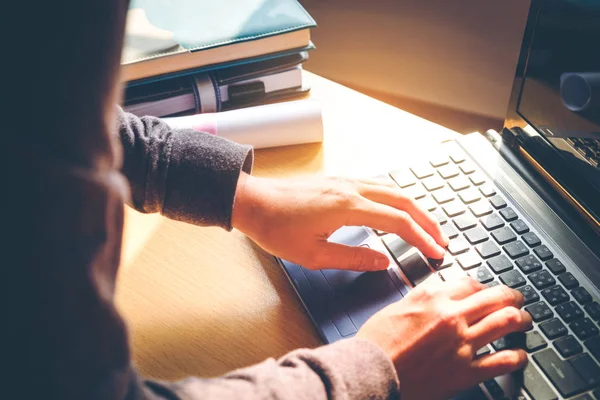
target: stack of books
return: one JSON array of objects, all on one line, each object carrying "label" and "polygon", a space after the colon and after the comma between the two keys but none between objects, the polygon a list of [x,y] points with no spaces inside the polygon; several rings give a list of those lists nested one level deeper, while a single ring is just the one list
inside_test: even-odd
[{"label": "stack of books", "polygon": [[302,6],[295,0],[179,0],[175,2],[164,0],[134,0],[130,3],[122,60],[122,79],[125,83],[124,109],[139,116],[148,115],[167,117],[216,112],[261,104],[275,100],[300,96],[309,90],[302,77],[302,64],[307,60],[309,50],[315,48],[310,39],[310,29],[316,26],[315,22]]}]

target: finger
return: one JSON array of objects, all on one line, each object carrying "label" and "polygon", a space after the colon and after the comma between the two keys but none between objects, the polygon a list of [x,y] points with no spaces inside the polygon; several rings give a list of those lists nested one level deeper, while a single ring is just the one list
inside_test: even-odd
[{"label": "finger", "polygon": [[455,300],[461,300],[466,298],[482,290],[487,289],[487,286],[480,283],[476,280],[468,276],[467,276],[447,281],[441,286],[442,290],[450,299]]},{"label": "finger", "polygon": [[442,231],[440,226],[436,218],[411,198],[404,195],[398,188],[394,188],[384,184],[369,184],[363,183],[358,186],[359,194],[372,201],[390,206],[408,212],[416,223],[420,225],[428,234],[432,236],[439,245],[444,247],[448,245],[448,238]]},{"label": "finger", "polygon": [[474,360],[472,366],[474,370],[474,375],[478,378],[478,382],[486,381],[489,379],[516,371],[525,367],[528,361],[526,351],[519,349],[515,349],[511,350],[505,350],[487,355]]},{"label": "finger", "polygon": [[409,244],[419,249],[426,257],[430,258],[439,259],[443,258],[445,251],[421,226],[417,224],[407,212],[385,205],[365,199],[363,203],[349,214],[346,220],[346,225],[352,225],[356,226],[365,225],[380,230],[391,233],[395,233]]},{"label": "finger", "polygon": [[314,262],[304,266],[310,269],[339,269],[359,271],[373,271],[386,269],[389,264],[389,260],[387,256],[375,250],[364,247],[356,247],[333,243],[326,242],[319,246],[313,258]]},{"label": "finger", "polygon": [[492,313],[485,317],[475,324],[469,327],[468,332],[468,338],[473,343],[473,347],[478,349],[502,337],[514,332],[521,332],[529,329],[532,325],[532,319],[529,313],[514,307],[506,307]]},{"label": "finger", "polygon": [[481,319],[497,310],[507,307],[512,307],[521,308],[524,303],[523,295],[518,291],[510,288],[504,285],[499,285],[491,288],[487,288],[476,293],[466,298],[461,302],[462,312],[466,319],[467,323],[471,324]]}]

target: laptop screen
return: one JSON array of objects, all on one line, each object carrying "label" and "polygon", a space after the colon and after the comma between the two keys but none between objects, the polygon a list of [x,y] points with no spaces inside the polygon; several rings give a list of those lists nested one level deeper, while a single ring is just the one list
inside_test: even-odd
[{"label": "laptop screen", "polygon": [[[565,1],[565,5],[572,4],[563,8],[542,9],[537,18],[524,78],[518,111],[530,124],[549,137],[593,138],[600,139],[600,2]],[[600,147],[591,146],[589,159],[600,161]],[[597,157],[593,157],[597,151]]]},{"label": "laptop screen", "polygon": [[600,130],[600,0],[532,0],[531,6],[505,124],[505,129],[516,134],[524,150],[567,194],[585,214],[589,215],[600,233]]}]

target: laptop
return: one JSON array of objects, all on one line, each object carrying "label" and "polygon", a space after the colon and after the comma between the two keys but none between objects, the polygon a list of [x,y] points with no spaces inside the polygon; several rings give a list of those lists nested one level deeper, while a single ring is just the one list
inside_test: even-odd
[{"label": "laptop", "polygon": [[[501,132],[490,131],[462,136],[458,140],[446,142],[426,154],[418,165],[400,165],[388,175],[399,187],[434,214],[451,240],[444,261],[428,260],[397,236],[365,227],[344,227],[331,236],[330,241],[357,246],[368,246],[388,255],[391,261],[388,270],[364,273],[339,270],[312,271],[284,260],[279,261],[324,342],[329,343],[354,336],[367,319],[382,308],[401,299],[414,287],[433,274],[446,281],[467,274],[489,286],[504,284],[521,291],[526,299],[525,309],[534,319],[534,328],[526,333],[524,346],[531,360],[524,371],[484,382],[458,397],[468,399],[494,399],[513,398],[539,400],[564,399],[600,399],[600,0],[532,0],[504,127]],[[494,352],[516,345],[509,335],[482,348],[478,354]]]}]

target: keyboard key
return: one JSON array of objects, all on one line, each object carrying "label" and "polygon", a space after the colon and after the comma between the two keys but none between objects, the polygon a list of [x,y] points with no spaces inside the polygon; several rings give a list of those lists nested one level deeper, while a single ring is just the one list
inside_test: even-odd
[{"label": "keyboard key", "polygon": [[464,176],[459,176],[449,180],[448,183],[452,190],[456,192],[469,188],[471,186],[469,180]]},{"label": "keyboard key", "polygon": [[469,208],[473,215],[477,217],[482,217],[486,215],[491,214],[493,211],[492,207],[488,204],[489,203],[484,201],[480,201],[469,205]]},{"label": "keyboard key", "polygon": [[501,252],[499,248],[492,242],[488,241],[483,243],[476,246],[475,247],[476,250],[482,258],[487,259],[498,255],[502,253]]},{"label": "keyboard key", "polygon": [[445,185],[445,181],[441,178],[438,176],[432,176],[422,180],[423,187],[424,186],[427,191],[431,192],[435,190],[443,188]]},{"label": "keyboard key", "polygon": [[514,259],[529,254],[529,249],[519,240],[505,245],[502,247],[509,256],[510,257]]},{"label": "keyboard key", "polygon": [[571,293],[575,299],[579,304],[584,305],[592,301],[592,297],[586,289],[582,287],[579,287],[572,290]]},{"label": "keyboard key", "polygon": [[535,247],[541,244],[541,241],[537,235],[533,232],[527,232],[529,233],[525,233],[522,237],[522,240],[530,247]]},{"label": "keyboard key", "polygon": [[589,354],[583,354],[568,360],[571,364],[587,384],[591,388],[598,386],[600,383],[600,366],[593,360]]},{"label": "keyboard key", "polygon": [[542,266],[541,262],[533,255],[527,255],[527,256],[517,259],[515,262],[520,269],[523,273],[528,274],[540,270]]},{"label": "keyboard key", "polygon": [[579,286],[579,282],[569,271],[558,276],[559,281],[568,289],[570,290],[575,288]]},{"label": "keyboard key", "polygon": [[434,167],[440,167],[446,165],[450,162],[450,160],[448,156],[444,154],[439,154],[441,155],[437,155],[430,159],[430,164]]},{"label": "keyboard key", "polygon": [[599,303],[594,301],[594,302],[587,304],[584,308],[593,320],[600,322],[600,305]]},{"label": "keyboard key", "polygon": [[588,318],[584,318],[576,321],[570,324],[569,326],[573,332],[580,340],[584,340],[594,336],[598,335],[599,333],[598,327]]},{"label": "keyboard key", "polygon": [[469,175],[469,179],[473,185],[478,186],[483,184],[486,182],[486,178],[485,175],[479,172],[472,173],[474,174]]},{"label": "keyboard key", "polygon": [[475,355],[476,358],[481,356],[490,354],[491,352],[491,351],[490,347],[486,345],[478,350]]},{"label": "keyboard key", "polygon": [[589,339],[584,342],[585,347],[586,347],[591,354],[596,358],[596,360],[600,361],[600,336],[596,336],[594,337]]},{"label": "keyboard key", "polygon": [[484,284],[490,282],[494,279],[494,277],[487,267],[483,266],[482,266],[470,272],[469,271],[469,275],[475,279],[480,283]]},{"label": "keyboard key", "polygon": [[497,274],[499,274],[512,269],[513,265],[511,261],[504,255],[500,255],[491,259],[487,261],[488,266]]},{"label": "keyboard key", "polygon": [[423,179],[431,176],[434,175],[435,171],[433,167],[431,165],[427,164],[422,164],[420,165],[416,165],[410,168],[410,169],[413,173],[418,179]]},{"label": "keyboard key", "polygon": [[[546,265],[551,272],[556,275],[563,273],[566,270],[564,265],[557,259],[552,259],[548,261],[547,260]],[[566,287],[569,289],[571,288]],[[559,279],[560,281],[560,276]]]},{"label": "keyboard key", "polygon": [[400,171],[394,171],[390,173],[390,177],[394,180],[399,187],[403,189],[413,185],[417,182],[414,175],[407,170],[402,170]]},{"label": "keyboard key", "polygon": [[568,361],[561,360],[553,349],[547,349],[533,355],[533,358],[553,384],[559,391],[562,396],[566,397],[570,397],[586,389],[587,385]]},{"label": "keyboard key", "polygon": [[505,395],[503,390],[501,386],[497,383],[495,379],[491,379],[489,380],[484,382],[484,385],[494,400],[500,400],[505,398]]},{"label": "keyboard key", "polygon": [[477,201],[481,199],[481,197],[480,192],[473,188],[470,188],[459,192],[458,196],[464,204],[469,204]]},{"label": "keyboard key", "polygon": [[584,314],[580,307],[575,303],[575,302],[571,301],[566,303],[558,305],[555,309],[559,315],[565,322],[569,323],[578,319],[584,316]]},{"label": "keyboard key", "polygon": [[443,204],[451,201],[455,199],[456,197],[455,193],[445,186],[444,188],[435,191],[432,195],[435,201],[439,204]]},{"label": "keyboard key", "polygon": [[395,235],[388,235],[383,238],[384,245],[385,245],[395,259],[401,258],[406,252],[413,247],[402,239]]},{"label": "keyboard key", "polygon": [[553,258],[553,253],[544,245],[540,245],[533,250],[536,255],[543,261],[545,261]]},{"label": "keyboard key", "polygon": [[505,201],[501,196],[497,195],[496,195],[489,199],[489,200],[492,206],[496,209],[500,209],[506,207],[507,205]]},{"label": "keyboard key", "polygon": [[525,285],[526,281],[522,274],[516,270],[511,270],[500,275],[499,278],[502,283],[507,286],[511,288],[516,288]]},{"label": "keyboard key", "polygon": [[496,351],[500,351],[508,349],[523,348],[525,347],[525,334],[522,332],[514,332],[492,342],[492,345]]},{"label": "keyboard key", "polygon": [[465,206],[460,202],[455,200],[454,201],[447,203],[442,206],[442,208],[447,215],[451,218],[455,217],[462,214],[466,211],[466,210]]},{"label": "keyboard key", "polygon": [[454,259],[450,254],[446,253],[443,259],[439,260],[429,259],[428,260],[430,264],[435,270],[439,270],[447,268],[453,265],[454,261]]},{"label": "keyboard key", "polygon": [[540,350],[544,348],[548,345],[546,341],[543,337],[539,332],[534,330],[535,331],[530,331],[526,333],[526,344],[525,349],[528,353],[532,353],[536,351]]},{"label": "keyboard key", "polygon": [[421,257],[418,253],[413,253],[405,259],[399,262],[400,268],[413,286],[416,286],[423,281],[429,277],[432,273],[429,267]]},{"label": "keyboard key", "polygon": [[449,179],[457,176],[460,174],[460,170],[454,165],[447,165],[440,167],[438,170],[438,174],[444,179]]},{"label": "keyboard key", "polygon": [[448,268],[441,270],[439,273],[443,280],[447,282],[465,277],[467,275],[466,272],[458,265],[456,264]]},{"label": "keyboard key", "polygon": [[553,340],[560,337],[567,335],[568,331],[564,324],[557,318],[554,318],[540,324],[539,327],[540,329],[548,339]]},{"label": "keyboard key", "polygon": [[492,214],[490,215],[485,217],[481,219],[481,223],[484,227],[488,231],[496,229],[500,227],[504,226],[504,221],[496,214]]},{"label": "keyboard key", "polygon": [[442,230],[446,235],[449,239],[453,239],[457,237],[459,233],[457,229],[455,228],[453,224],[447,224],[442,226]]},{"label": "keyboard key", "polygon": [[516,233],[521,234],[525,233],[529,231],[529,228],[524,221],[518,219],[510,223],[511,227],[515,230]]},{"label": "keyboard key", "polygon": [[418,199],[418,204],[423,208],[428,211],[431,212],[437,209],[437,204],[432,197],[428,195],[428,196],[425,197],[419,200]]},{"label": "keyboard key", "polygon": [[518,216],[514,211],[512,208],[508,207],[509,208],[502,209],[500,212],[500,214],[504,220],[509,221],[517,220]]},{"label": "keyboard key", "polygon": [[403,190],[403,194],[406,196],[414,199],[417,200],[426,196],[427,192],[425,188],[421,185],[414,185],[404,189]]},{"label": "keyboard key", "polygon": [[583,351],[581,344],[571,335],[569,335],[564,338],[557,340],[553,343],[558,351],[564,358],[568,358],[574,355],[579,354]]},{"label": "keyboard key", "polygon": [[497,281],[495,280],[490,282],[489,282],[485,285],[489,288],[500,285],[501,284]]},{"label": "keyboard key", "polygon": [[481,186],[480,185],[479,189],[482,194],[486,197],[490,197],[495,195],[496,193],[496,191],[494,187],[490,184],[485,184]]},{"label": "keyboard key", "polygon": [[498,244],[504,244],[508,243],[517,239],[517,237],[513,231],[509,228],[505,226],[496,230],[491,232],[492,237],[495,239]]},{"label": "keyboard key", "polygon": [[469,250],[469,243],[464,239],[459,237],[455,239],[451,240],[448,246],[448,250],[451,254],[455,256]]},{"label": "keyboard key", "polygon": [[525,309],[531,316],[534,322],[540,322],[549,319],[553,317],[553,312],[544,301],[542,301],[525,307]]},{"label": "keyboard key", "polygon": [[556,284],[556,281],[552,275],[546,270],[541,271],[532,273],[528,277],[534,286],[538,289],[542,289]]},{"label": "keyboard key", "polygon": [[523,372],[523,387],[525,390],[533,400],[558,400],[558,397],[545,380],[534,363],[528,363]]},{"label": "keyboard key", "polygon": [[466,160],[465,156],[463,152],[459,150],[454,150],[450,153],[450,157],[454,163],[459,164],[465,161]]},{"label": "keyboard key", "polygon": [[470,229],[465,232],[464,233],[465,238],[469,241],[469,243],[473,245],[484,242],[484,241],[488,240],[488,235],[486,231],[482,228],[478,226],[476,228]]},{"label": "keyboard key", "polygon": [[460,169],[463,173],[467,175],[472,173],[476,171],[475,165],[473,163],[469,162],[466,162],[459,165]]},{"label": "keyboard key", "polygon": [[456,260],[463,270],[469,270],[476,267],[480,266],[482,264],[482,260],[473,252],[472,251],[461,255],[456,258]]},{"label": "keyboard key", "polygon": [[556,285],[542,290],[541,294],[550,305],[555,306],[562,303],[566,302],[570,300],[568,293],[560,286]]},{"label": "keyboard key", "polygon": [[579,396],[576,397],[571,400],[596,400],[590,396],[592,395],[587,394],[583,394]]},{"label": "keyboard key", "polygon": [[521,287],[517,289],[521,292],[524,298],[524,305],[528,305],[536,302],[540,300],[540,297],[533,287],[529,285],[526,285]]},{"label": "keyboard key", "polygon": [[443,225],[447,223],[448,219],[444,212],[440,209],[437,209],[432,212],[432,213],[437,220],[440,225]]},{"label": "keyboard key", "polygon": [[596,400],[600,400],[600,389],[598,389],[594,391],[593,394],[594,395]]},{"label": "keyboard key", "polygon": [[457,216],[453,221],[455,225],[460,231],[464,231],[468,229],[470,229],[476,226],[477,224],[477,220],[471,216],[466,214],[458,216]]}]

